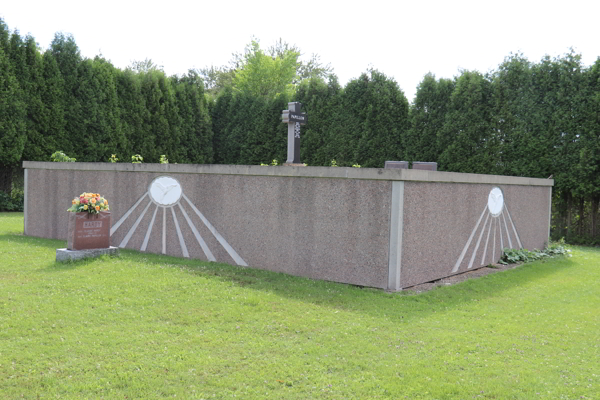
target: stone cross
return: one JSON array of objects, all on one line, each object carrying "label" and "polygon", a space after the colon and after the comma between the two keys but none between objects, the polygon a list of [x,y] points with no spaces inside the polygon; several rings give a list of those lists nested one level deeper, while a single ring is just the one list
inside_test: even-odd
[{"label": "stone cross", "polygon": [[300,112],[301,108],[301,103],[297,102],[290,102],[288,105],[288,110],[283,110],[282,115],[282,122],[287,123],[288,125],[288,147],[286,164],[301,164],[300,157],[300,125],[307,123],[307,118],[306,113]]}]

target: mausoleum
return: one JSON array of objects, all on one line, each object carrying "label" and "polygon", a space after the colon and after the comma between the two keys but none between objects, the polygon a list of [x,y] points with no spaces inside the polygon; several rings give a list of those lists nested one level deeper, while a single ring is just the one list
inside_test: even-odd
[{"label": "mausoleum", "polygon": [[[68,216],[66,211],[73,196],[86,191],[99,192],[111,200],[112,225],[110,231],[110,245],[139,251],[228,263],[245,267],[260,268],[306,277],[393,290],[397,290],[481,267],[497,261],[503,248],[543,248],[548,242],[553,180],[408,169],[390,169],[272,166],[25,162],[25,235],[66,240]],[[40,199],[44,199],[44,207],[39,207]]]}]

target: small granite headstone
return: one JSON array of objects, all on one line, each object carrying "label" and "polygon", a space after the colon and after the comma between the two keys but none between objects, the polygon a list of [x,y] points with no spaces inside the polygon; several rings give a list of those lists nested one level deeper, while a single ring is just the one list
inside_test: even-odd
[{"label": "small granite headstone", "polygon": [[108,248],[110,245],[110,226],[111,216],[110,212],[105,211],[94,214],[85,212],[73,213],[69,213],[69,218],[67,244],[68,250],[79,250],[103,248]]},{"label": "small granite headstone", "polygon": [[407,161],[385,161],[385,165],[384,168],[387,169],[407,169],[409,168],[408,163]]},{"label": "small granite headstone", "polygon": [[437,171],[437,162],[422,162],[414,161],[412,164],[412,169],[425,170],[433,171]]}]

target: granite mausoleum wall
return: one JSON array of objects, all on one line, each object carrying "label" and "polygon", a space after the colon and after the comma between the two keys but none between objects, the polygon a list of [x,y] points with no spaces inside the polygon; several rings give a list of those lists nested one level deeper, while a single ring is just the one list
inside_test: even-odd
[{"label": "granite mausoleum wall", "polygon": [[97,192],[108,198],[112,214],[111,245],[143,251],[255,267],[318,279],[396,290],[487,265],[500,257],[502,247],[543,248],[548,239],[552,180],[400,169],[396,170],[318,167],[146,164],[25,162],[25,235],[64,240],[67,235],[68,209],[72,198],[83,192]]}]

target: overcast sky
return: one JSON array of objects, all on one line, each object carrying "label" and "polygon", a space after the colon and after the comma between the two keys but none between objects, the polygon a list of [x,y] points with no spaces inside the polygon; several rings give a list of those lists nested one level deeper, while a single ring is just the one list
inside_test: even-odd
[{"label": "overcast sky", "polygon": [[264,48],[271,46],[279,38],[298,47],[308,56],[312,53],[319,54],[323,63],[330,63],[343,85],[371,66],[395,79],[411,102],[419,82],[428,71],[439,77],[452,78],[462,69],[477,70],[483,73],[496,68],[511,52],[522,52],[529,60],[537,62],[545,55],[560,56],[572,47],[583,56],[583,63],[590,66],[600,55],[599,24],[600,0],[542,1],[516,0],[494,1],[379,1],[284,1],[187,1],[173,0],[164,2],[111,0],[101,2],[30,0],[5,0],[0,9],[0,15],[11,30],[18,29],[21,35],[32,34],[42,49],[47,49],[57,31],[72,34],[83,56],[91,58],[100,53],[118,68],[125,68],[134,60],[151,59],[169,74],[183,74],[190,68],[227,64],[233,52],[241,52],[252,37],[256,37]]}]

